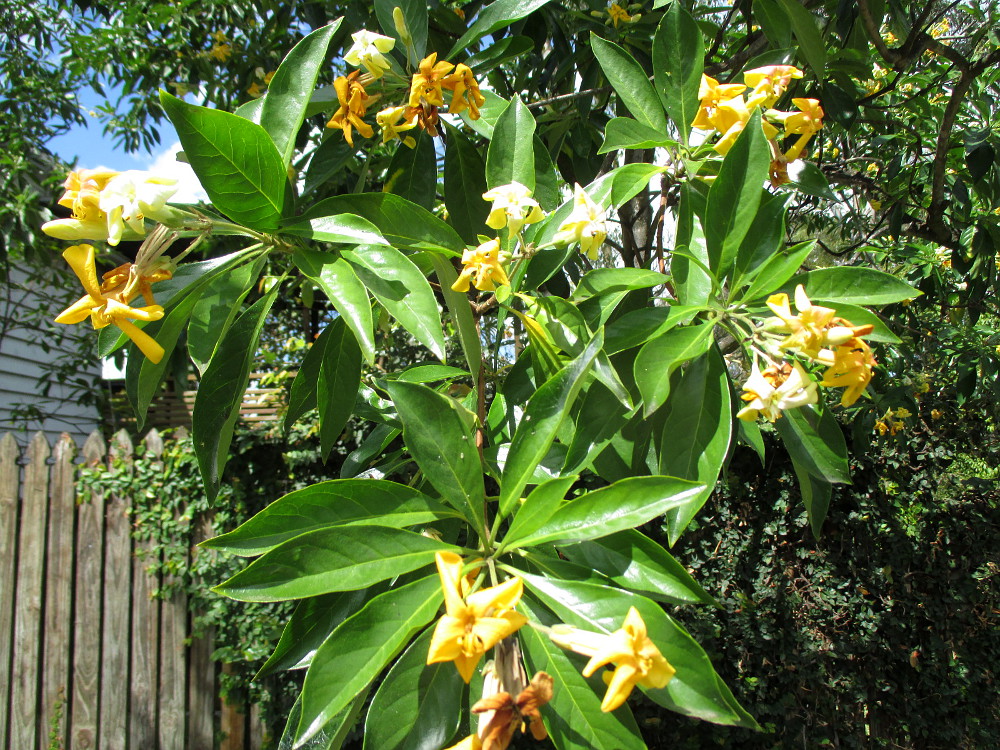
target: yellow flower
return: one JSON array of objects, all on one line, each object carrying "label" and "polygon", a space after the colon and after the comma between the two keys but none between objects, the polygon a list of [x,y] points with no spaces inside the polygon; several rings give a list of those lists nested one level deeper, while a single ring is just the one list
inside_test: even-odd
[{"label": "yellow flower", "polygon": [[818,402],[818,386],[799,363],[768,367],[762,373],[754,361],[751,374],[743,386],[744,393],[740,397],[749,404],[738,412],[737,417],[745,421],[754,421],[761,415],[771,423],[782,417],[782,411]]},{"label": "yellow flower", "polygon": [[255,80],[247,89],[247,93],[253,98],[259,98],[263,94],[264,90],[264,86]]},{"label": "yellow flower", "polygon": [[263,80],[265,85],[269,85],[277,71],[269,71],[263,76]]},{"label": "yellow flower", "polygon": [[410,130],[416,126],[416,112],[412,111],[407,107],[400,106],[384,109],[376,114],[376,122],[380,126],[382,134],[382,143],[387,143],[394,139],[399,139],[410,148],[414,148],[416,142],[412,136],[401,137],[400,133]]},{"label": "yellow flower", "polygon": [[[548,737],[539,709],[551,700],[553,689],[553,678],[541,670],[532,678],[531,683],[514,697],[508,692],[502,691],[486,695],[487,687],[484,681],[484,697],[471,707],[472,713],[480,715],[480,729],[476,736],[480,743],[482,750],[507,750],[518,727],[524,732],[526,722],[535,740],[541,741]],[[475,741],[471,741],[470,747],[476,747]]]},{"label": "yellow flower", "polygon": [[574,188],[575,194],[573,210],[567,219],[560,226],[553,240],[557,244],[570,244],[576,242],[580,242],[580,251],[588,256],[592,260],[597,260],[598,252],[606,236],[606,226],[604,221],[605,211],[591,200],[588,194],[578,183]]},{"label": "yellow flower", "polygon": [[901,407],[895,410],[895,415],[897,419],[903,419],[911,417],[912,413],[907,409],[903,407]]},{"label": "yellow flower", "polygon": [[228,43],[220,43],[213,46],[208,53],[209,57],[219,62],[225,62],[231,57],[233,50],[232,46]]},{"label": "yellow flower", "polygon": [[[133,320],[152,321],[163,318],[163,308],[157,304],[135,309],[128,304],[129,298],[146,292],[150,283],[170,276],[146,277],[144,287],[141,279],[129,287],[128,282],[121,279],[123,266],[105,275],[105,285],[98,285],[96,270],[94,246],[85,244],[70,246],[62,254],[85,289],[86,295],[57,316],[55,322],[63,324],[72,324],[81,322],[89,317],[95,329],[100,329],[112,324],[118,326],[136,345],[147,358],[156,364],[163,358],[164,350],[156,341],[134,324]],[[130,280],[133,275],[130,268],[128,275]],[[148,299],[153,299],[150,292]]]},{"label": "yellow flower", "polygon": [[505,254],[501,253],[498,238],[486,242],[473,249],[466,249],[463,254],[462,261],[465,267],[452,287],[453,291],[468,292],[471,280],[473,286],[480,291],[495,291],[496,285],[509,285],[509,279],[502,265],[506,260]]},{"label": "yellow flower", "polygon": [[352,128],[356,128],[359,134],[366,138],[373,137],[373,128],[362,119],[366,113],[367,106],[378,98],[368,96],[364,88],[358,81],[360,71],[354,71],[346,77],[339,77],[335,79],[334,86],[340,106],[325,127],[341,129],[348,144],[353,147]]},{"label": "yellow flower", "polygon": [[801,111],[796,113],[784,113],[782,118],[786,135],[798,134],[799,138],[785,154],[785,159],[790,162],[798,159],[811,138],[822,128],[824,112],[818,100],[805,98],[796,98],[791,101]]},{"label": "yellow flower", "polygon": [[742,84],[721,84],[715,79],[703,74],[699,90],[700,108],[690,127],[707,130],[716,128],[713,119],[717,108],[722,101],[727,101],[739,96],[747,87]]},{"label": "yellow flower", "polygon": [[449,113],[458,114],[469,109],[469,117],[476,121],[480,116],[479,108],[485,104],[485,98],[481,93],[477,82],[468,66],[460,63],[451,74],[443,79],[441,85],[453,92],[449,109]]},{"label": "yellow flower", "polygon": [[787,65],[774,65],[749,70],[744,73],[744,81],[753,89],[748,97],[747,106],[751,109],[757,105],[764,108],[771,107],[784,92],[793,78],[799,79],[803,78],[803,72],[793,66]]},{"label": "yellow flower", "polygon": [[391,67],[389,61],[382,55],[393,49],[396,40],[391,37],[380,35],[363,29],[352,34],[353,45],[343,57],[346,62],[357,67],[363,66],[375,80],[379,78]]},{"label": "yellow flower", "polygon": [[[741,96],[721,102],[717,107],[711,119],[714,127],[724,135],[713,147],[719,154],[726,155],[750,119],[751,111]],[[778,131],[774,126],[762,118],[761,123],[766,138],[771,139],[777,135]]]},{"label": "yellow flower", "polygon": [[872,370],[877,363],[872,354],[869,346],[861,338],[852,338],[846,343],[837,347],[833,353],[833,363],[824,373],[821,385],[828,387],[845,387],[841,400],[841,405],[846,407],[856,402],[872,378]]},{"label": "yellow flower", "polygon": [[545,216],[537,202],[531,197],[532,191],[520,183],[515,181],[509,184],[496,187],[483,194],[483,199],[494,203],[485,223],[491,228],[498,230],[506,226],[511,234],[517,234],[524,225],[538,222]]},{"label": "yellow flower", "polygon": [[613,1],[608,7],[607,12],[610,21],[616,29],[618,26],[619,22],[631,23],[635,19],[627,12],[626,8]]},{"label": "yellow flower", "polygon": [[433,53],[419,62],[418,71],[412,78],[408,104],[412,107],[418,107],[424,104],[436,107],[444,106],[442,86],[445,77],[455,66],[451,63],[445,61],[437,62],[437,53]]},{"label": "yellow flower", "polygon": [[766,304],[776,314],[777,318],[770,318],[764,322],[764,330],[790,334],[779,344],[779,348],[797,351],[810,358],[817,358],[822,348],[827,342],[827,326],[833,322],[836,311],[829,308],[813,305],[805,293],[804,287],[800,283],[795,290],[795,304],[798,311],[797,315],[792,315],[787,294],[782,293],[769,296]]},{"label": "yellow flower", "polygon": [[944,413],[940,410],[936,409],[932,409],[931,414],[932,419],[936,421],[944,417]]},{"label": "yellow flower", "polygon": [[598,668],[613,663],[616,667],[610,677],[605,677],[608,689],[602,702],[602,711],[611,712],[622,705],[636,684],[650,688],[664,688],[673,677],[676,672],[648,636],[645,624],[637,608],[631,607],[624,621],[622,628],[610,634],[602,634],[565,626],[555,626],[549,636],[558,645],[590,658],[582,673],[586,677],[591,676]]},{"label": "yellow flower", "polygon": [[466,737],[458,743],[446,749],[447,750],[483,750],[483,746],[477,734],[473,734]]},{"label": "yellow flower", "polygon": [[527,622],[527,618],[513,609],[522,595],[523,586],[520,578],[512,578],[499,585],[463,596],[462,557],[449,552],[440,552],[435,555],[442,586],[446,610],[434,629],[426,664],[454,661],[459,672],[465,682],[469,683],[483,654],[503,639],[514,633]]}]

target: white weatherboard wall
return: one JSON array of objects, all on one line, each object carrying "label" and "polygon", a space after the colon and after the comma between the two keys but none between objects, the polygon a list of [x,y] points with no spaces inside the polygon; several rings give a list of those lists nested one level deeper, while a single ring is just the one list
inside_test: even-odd
[{"label": "white weatherboard wall", "polygon": [[[82,445],[88,434],[99,426],[100,418],[96,408],[81,406],[74,395],[71,385],[64,382],[54,383],[46,396],[40,393],[38,381],[48,363],[65,354],[66,350],[54,346],[44,347],[45,332],[24,325],[25,312],[37,305],[40,299],[53,300],[52,304],[57,312],[83,295],[76,280],[71,274],[56,274],[50,283],[33,281],[20,269],[11,267],[9,284],[0,285],[0,430],[16,430],[16,439],[23,445],[28,442],[29,435],[39,430],[44,432],[50,443],[55,443],[62,432],[69,433],[78,445]],[[44,411],[52,413],[52,417],[28,425],[12,423],[11,416],[14,404],[35,404]],[[81,364],[77,377],[96,383],[101,376],[99,363],[94,361]],[[82,336],[96,336],[95,331],[86,323],[73,328]],[[59,324],[47,323],[54,331]]]}]

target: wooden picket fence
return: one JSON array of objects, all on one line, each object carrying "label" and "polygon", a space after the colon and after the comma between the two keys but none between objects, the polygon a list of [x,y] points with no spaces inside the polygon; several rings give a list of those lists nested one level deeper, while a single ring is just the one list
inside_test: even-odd
[{"label": "wooden picket fence", "polygon": [[[193,639],[184,595],[161,601],[151,595],[163,583],[148,571],[149,559],[130,533],[129,498],[110,494],[79,503],[75,491],[77,448],[65,433],[53,448],[39,432],[23,452],[10,432],[0,437],[0,747],[19,750],[259,750],[264,734],[256,711],[223,703],[216,697],[217,665],[211,658],[213,647],[210,635]],[[89,436],[82,449],[82,462],[94,466],[113,457],[128,461],[135,455],[128,434],[121,430],[107,447],[97,431]],[[162,455],[163,441],[154,430],[145,439],[145,448],[155,456]],[[210,522],[201,522],[201,536],[211,535]]]}]

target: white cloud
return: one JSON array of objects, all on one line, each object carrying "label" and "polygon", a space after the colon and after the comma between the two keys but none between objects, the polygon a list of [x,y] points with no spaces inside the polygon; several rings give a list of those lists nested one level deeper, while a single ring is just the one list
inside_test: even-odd
[{"label": "white cloud", "polygon": [[149,157],[148,171],[152,172],[159,176],[177,180],[178,184],[178,189],[170,202],[185,203],[195,203],[199,201],[207,201],[208,197],[189,164],[177,160],[177,154],[182,150],[180,142],[174,142],[163,151]]}]

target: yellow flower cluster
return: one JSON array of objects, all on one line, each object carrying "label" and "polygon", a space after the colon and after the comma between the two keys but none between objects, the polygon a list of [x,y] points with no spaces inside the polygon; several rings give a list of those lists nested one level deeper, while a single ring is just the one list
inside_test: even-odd
[{"label": "yellow flower cluster", "polygon": [[876,421],[874,428],[881,436],[890,435],[894,435],[906,428],[906,424],[903,420],[912,416],[911,412],[903,407],[896,409],[888,409],[885,414]]},{"label": "yellow flower cluster", "polygon": [[[788,295],[781,292],[768,298],[767,305],[776,315],[765,320],[757,330],[757,336],[778,355],[789,352],[814,363],[826,366],[818,385],[844,388],[840,405],[849,406],[855,403],[870,382],[876,362],[869,346],[862,338],[874,330],[873,324],[857,326],[836,315],[836,310],[812,304],[802,285],[795,289],[795,307],[797,312],[793,313]],[[793,363],[775,362],[763,371],[754,363],[751,375],[744,385],[742,399],[749,403],[736,416],[749,421],[762,416],[772,422],[779,418],[783,410],[817,402],[818,396],[815,383],[799,361]]]}]

